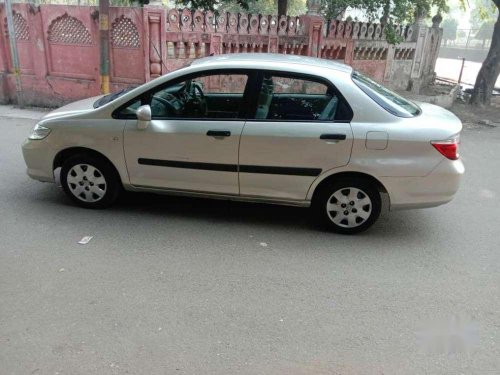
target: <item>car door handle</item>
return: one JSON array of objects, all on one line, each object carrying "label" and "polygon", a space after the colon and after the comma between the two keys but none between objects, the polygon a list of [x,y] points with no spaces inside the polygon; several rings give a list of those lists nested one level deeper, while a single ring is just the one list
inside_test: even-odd
[{"label": "car door handle", "polygon": [[346,134],[322,134],[321,136],[320,134],[320,139],[325,140],[345,140],[346,138]]},{"label": "car door handle", "polygon": [[232,134],[231,133],[230,131],[224,131],[209,130],[206,134],[207,136],[222,137],[228,137]]}]

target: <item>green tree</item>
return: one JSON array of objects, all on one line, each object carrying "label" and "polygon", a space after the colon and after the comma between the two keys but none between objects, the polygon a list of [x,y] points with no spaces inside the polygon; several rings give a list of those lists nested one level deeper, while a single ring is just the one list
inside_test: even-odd
[{"label": "green tree", "polygon": [[[403,0],[322,0],[322,13],[329,18],[335,18],[349,8],[363,9],[370,17],[379,19],[383,12],[389,19],[396,19],[400,21],[412,20],[415,11],[429,13],[433,6],[440,10],[446,10],[446,0],[419,0],[415,1]],[[266,0],[177,0],[177,3],[192,8],[216,10],[229,4],[237,4],[242,10],[249,10],[251,3],[256,3],[260,1],[270,3]],[[288,14],[292,5],[297,3],[297,0],[274,0],[275,7],[278,8],[277,14]],[[300,1],[305,4],[305,0]],[[286,7],[286,11],[282,10]]]},{"label": "green tree", "polygon": [[375,17],[385,4],[385,0],[355,0],[351,1],[347,0],[322,0],[321,5],[321,12],[324,17],[328,19],[335,19],[340,16],[344,14],[348,9],[360,9],[364,10],[369,18]]},{"label": "green tree", "polygon": [[230,3],[235,3],[241,9],[247,11],[249,7],[250,0],[177,0],[176,3],[193,9],[197,9],[217,11],[221,6],[224,6]]},{"label": "green tree", "polygon": [[[247,11],[251,13],[268,14],[272,15],[279,14],[277,11],[277,5],[276,0],[248,0],[248,9]],[[287,14],[291,16],[296,16],[300,15],[305,14],[306,10],[306,4],[305,0],[289,0],[288,5],[288,9]],[[232,1],[228,1],[227,3],[221,5],[220,9],[222,10],[236,13],[241,11],[241,7],[236,2]]]},{"label": "green tree", "polygon": [[486,41],[487,40],[491,40],[493,34],[495,22],[493,21],[486,21],[481,24],[481,25],[476,35],[475,34],[475,39],[482,40],[482,46],[484,49]]},{"label": "green tree", "polygon": [[443,29],[443,35],[442,37],[444,41],[445,46],[446,46],[448,41],[455,41],[457,37],[458,22],[456,19],[452,18],[448,18],[443,21],[441,26]]},{"label": "green tree", "polygon": [[[492,4],[491,0],[473,0],[471,5],[470,14],[470,24],[473,29],[479,29],[481,25],[486,21],[493,21],[492,14],[494,13],[494,9],[492,9]],[[463,6],[467,9],[468,7]]]},{"label": "green tree", "polygon": [[430,15],[431,9],[434,8],[436,12],[446,12],[448,9],[446,0],[419,0],[415,1],[403,0],[322,0],[322,14],[328,19],[334,19],[342,15],[349,9],[358,9],[363,10],[366,17],[372,21],[379,20],[386,25],[385,29],[386,37],[389,42],[394,44],[400,42],[401,38],[396,35],[394,26],[397,24],[413,22],[415,18],[415,15],[426,16]]}]

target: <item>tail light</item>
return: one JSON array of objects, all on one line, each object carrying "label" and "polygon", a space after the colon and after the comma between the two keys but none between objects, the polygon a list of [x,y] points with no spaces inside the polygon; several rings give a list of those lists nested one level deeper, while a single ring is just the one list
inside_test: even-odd
[{"label": "tail light", "polygon": [[442,155],[451,160],[455,160],[459,159],[459,150],[460,138],[459,134],[458,134],[448,139],[439,141],[431,141],[431,143],[435,149],[439,151]]}]

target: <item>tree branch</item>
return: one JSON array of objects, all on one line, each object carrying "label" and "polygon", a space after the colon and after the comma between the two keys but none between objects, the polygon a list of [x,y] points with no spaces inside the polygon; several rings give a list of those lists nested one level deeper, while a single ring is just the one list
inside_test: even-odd
[{"label": "tree branch", "polygon": [[345,11],[347,10],[348,6],[347,6],[343,8],[340,11],[331,18],[336,19],[337,19],[337,17]]}]

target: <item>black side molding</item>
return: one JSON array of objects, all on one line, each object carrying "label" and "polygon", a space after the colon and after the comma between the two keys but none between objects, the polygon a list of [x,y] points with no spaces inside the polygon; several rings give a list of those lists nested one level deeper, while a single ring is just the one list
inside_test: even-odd
[{"label": "black side molding", "polygon": [[320,139],[325,140],[345,140],[346,138],[346,134],[322,134],[320,137]]},{"label": "black side molding", "polygon": [[282,175],[308,176],[315,177],[319,175],[322,171],[322,169],[316,168],[287,167],[264,166],[240,165],[240,172],[245,173],[269,174]]},{"label": "black side molding", "polygon": [[238,172],[238,166],[234,164],[217,164],[213,163],[193,162],[174,161],[168,160],[149,159],[145,158],[139,158],[138,163],[142,165],[158,166],[162,167],[181,168],[187,169],[208,170],[217,171],[234,172]]},{"label": "black side molding", "polygon": [[287,167],[267,166],[243,165],[239,166],[235,164],[218,164],[214,163],[192,162],[165,160],[141,158],[138,159],[138,164],[145,165],[163,167],[178,168],[215,171],[249,173],[263,174],[286,175],[305,176],[316,177],[321,174],[322,169],[318,168]]}]

